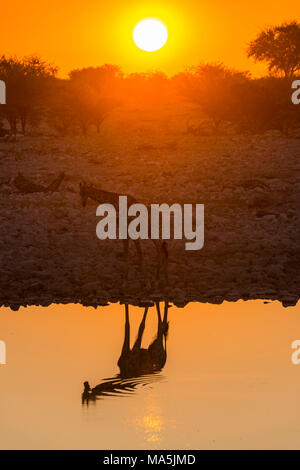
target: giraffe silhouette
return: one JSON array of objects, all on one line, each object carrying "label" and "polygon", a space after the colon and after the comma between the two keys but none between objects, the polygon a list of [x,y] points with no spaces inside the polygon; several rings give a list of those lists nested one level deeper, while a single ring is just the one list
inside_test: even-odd
[{"label": "giraffe silhouette", "polygon": [[[130,195],[121,194],[116,192],[112,192],[97,188],[84,182],[80,183],[79,191],[82,205],[85,208],[89,199],[90,199],[101,204],[106,203],[112,204],[118,212],[117,222],[119,219],[119,212],[118,214],[119,200],[119,196],[127,196],[128,205],[135,204],[139,202]],[[156,279],[159,279],[160,274],[162,274],[166,283],[168,283],[168,250],[166,240],[157,240],[150,238],[156,250],[157,259],[156,268]],[[129,241],[132,241],[135,247],[138,257],[142,274],[146,280],[146,272],[144,264],[144,258],[140,239],[133,240],[125,239],[123,242],[123,254],[125,257],[126,261],[125,282],[128,278],[129,245]],[[151,234],[151,219],[150,212],[148,209],[148,226]],[[133,221],[135,217],[129,215],[128,220]]]},{"label": "giraffe silhouette", "polygon": [[158,321],[156,337],[147,349],[141,347],[149,306],[144,307],[144,313],[139,328],[136,340],[132,348],[130,348],[130,331],[129,304],[125,303],[125,320],[124,341],[118,363],[120,371],[114,378],[106,379],[92,389],[91,388],[88,381],[84,382],[84,390],[82,394],[82,402],[83,404],[102,396],[123,394],[125,392],[133,392],[138,385],[145,385],[153,380],[155,374],[162,370],[166,362],[167,356],[167,351],[166,346],[168,329],[169,325],[168,320],[168,314],[169,304],[167,300],[164,304],[164,313],[162,318],[159,302],[155,302],[157,313]]}]

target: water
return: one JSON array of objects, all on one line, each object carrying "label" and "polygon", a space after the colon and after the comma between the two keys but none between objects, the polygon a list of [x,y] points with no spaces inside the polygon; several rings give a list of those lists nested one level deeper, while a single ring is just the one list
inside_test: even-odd
[{"label": "water", "polygon": [[[291,364],[292,341],[300,338],[300,307],[285,309],[277,302],[265,305],[262,301],[240,302],[233,304],[226,303],[222,305],[190,304],[184,309],[170,308],[166,363],[161,371],[135,379],[135,387],[103,395],[82,405],[83,382],[87,380],[93,388],[105,378],[115,378],[119,371],[117,364],[121,352],[124,336],[124,306],[114,305],[96,310],[75,305],[26,308],[15,312],[4,308],[0,309],[0,339],[5,341],[7,349],[7,365],[0,367],[0,449],[205,449],[300,448],[300,366]],[[157,326],[156,308],[150,308],[142,345],[145,349],[154,339]],[[131,333],[131,346],[135,340],[143,312],[141,308],[130,307]]]}]

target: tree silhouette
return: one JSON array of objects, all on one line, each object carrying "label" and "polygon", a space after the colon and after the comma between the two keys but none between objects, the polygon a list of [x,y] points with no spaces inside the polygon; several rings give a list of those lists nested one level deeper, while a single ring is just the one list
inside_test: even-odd
[{"label": "tree silhouette", "polygon": [[94,125],[99,134],[101,125],[108,115],[119,103],[118,97],[119,93],[119,86],[122,79],[122,74],[120,68],[114,65],[106,64],[100,67],[91,67],[78,70],[74,70],[69,73],[69,84],[71,92],[73,96],[73,110],[83,134],[85,135],[90,124]]},{"label": "tree silhouette", "polygon": [[271,27],[261,32],[255,40],[250,43],[247,52],[249,57],[253,57],[255,61],[259,61],[266,62],[270,73],[274,72],[278,74],[282,74],[287,78],[292,78],[296,73],[300,71],[300,24],[295,21],[288,23],[281,24],[283,25]]},{"label": "tree silhouette", "polygon": [[210,120],[216,133],[219,132],[221,124],[229,122],[232,114],[232,106],[237,87],[241,84],[247,83],[250,79],[249,74],[229,69],[222,64],[212,64],[201,64],[190,69],[188,73],[184,74],[178,78],[182,94],[190,101],[198,105],[202,111]]},{"label": "tree silhouette", "polygon": [[33,56],[26,57],[20,60],[14,57],[7,58],[3,55],[0,59],[0,78],[6,83],[7,93],[7,103],[3,108],[3,112],[9,123],[12,132],[16,133],[18,120],[20,120],[23,134],[25,134],[28,118],[32,117],[38,110],[42,103],[46,89],[45,82],[56,75],[56,69],[46,62],[42,61],[39,57]]}]

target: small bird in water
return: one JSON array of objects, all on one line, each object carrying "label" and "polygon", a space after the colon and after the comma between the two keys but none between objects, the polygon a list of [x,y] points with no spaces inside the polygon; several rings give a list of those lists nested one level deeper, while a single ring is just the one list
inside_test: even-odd
[{"label": "small bird in water", "polygon": [[88,381],[85,381],[84,384],[84,390],[82,394],[82,403],[83,405],[86,401],[87,405],[89,401],[92,397],[92,390],[90,386]]}]

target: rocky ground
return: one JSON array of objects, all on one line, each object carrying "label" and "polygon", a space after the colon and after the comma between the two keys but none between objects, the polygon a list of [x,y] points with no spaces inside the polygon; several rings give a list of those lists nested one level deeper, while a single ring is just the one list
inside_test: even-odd
[{"label": "rocky ground", "polygon": [[[138,304],[146,300],[167,298],[180,307],[191,301],[218,303],[243,299],[277,299],[287,306],[296,304],[299,297],[299,252],[300,140],[294,137],[286,138],[275,132],[253,136],[240,136],[228,133],[221,136],[194,136],[186,132],[187,115],[180,109],[158,114],[152,110],[120,110],[104,123],[101,134],[84,137],[31,136],[18,138],[16,142],[0,142],[0,304],[18,309],[20,305],[47,305],[53,303],[79,302],[85,305],[104,305],[108,302],[125,301]],[[80,205],[79,181],[86,181],[102,189],[131,195],[141,202],[154,202],[205,203],[205,245],[200,252],[186,252],[182,241],[169,241],[168,285],[162,275],[157,281],[155,251],[150,240],[143,242],[148,283],[143,276],[134,249],[129,261],[129,274],[126,282],[126,260],[119,255],[122,250],[122,241],[101,241],[96,238],[95,229],[98,220],[95,215],[96,203],[90,201],[85,209]],[[48,185],[61,171],[65,172],[65,178],[58,191],[53,193],[23,194],[12,184],[19,172],[36,183]]]}]

